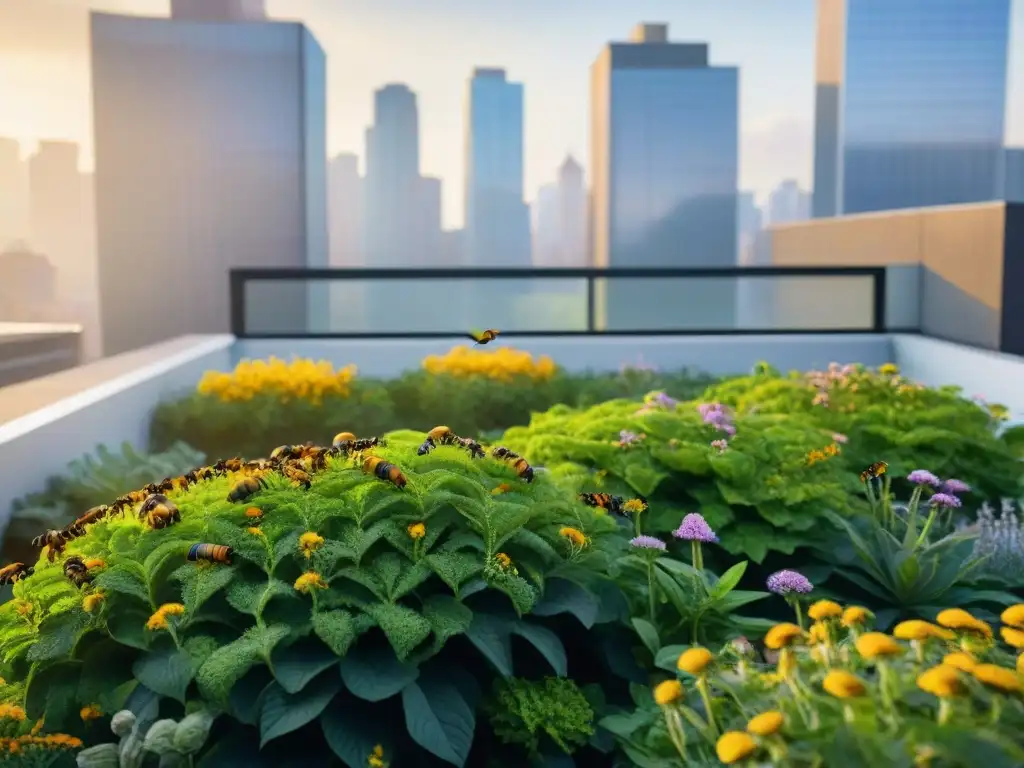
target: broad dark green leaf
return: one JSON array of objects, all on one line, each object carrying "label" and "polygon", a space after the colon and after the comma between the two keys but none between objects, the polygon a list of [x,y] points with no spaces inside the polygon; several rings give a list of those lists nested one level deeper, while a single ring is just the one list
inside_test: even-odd
[{"label": "broad dark green leaf", "polygon": [[600,605],[599,601],[591,592],[572,582],[565,579],[553,578],[545,583],[544,592],[541,598],[533,607],[531,613],[540,616],[551,616],[563,613],[568,613],[574,615],[586,629],[593,627],[597,617]]},{"label": "broad dark green leaf", "polygon": [[402,690],[402,701],[407,730],[412,739],[430,753],[455,766],[463,766],[471,750],[475,725],[475,715],[454,684],[442,678],[440,674],[426,675]]},{"label": "broad dark green leaf", "polygon": [[343,691],[328,706],[323,712],[320,718],[321,729],[327,742],[334,754],[350,768],[365,768],[368,764],[368,759],[375,747],[381,745],[386,763],[390,760],[392,754],[390,737],[395,730],[394,724],[372,715],[360,701],[347,696]]},{"label": "broad dark green leaf", "polygon": [[499,673],[506,677],[511,677],[513,668],[512,661],[509,620],[481,612],[474,614],[472,622],[466,632],[466,636],[488,661],[492,663]]},{"label": "broad dark green leaf", "polygon": [[298,693],[310,681],[326,669],[338,663],[339,657],[316,638],[303,638],[288,646],[275,648],[271,656],[271,665],[275,679],[288,694]]},{"label": "broad dark green leaf", "polygon": [[644,645],[650,652],[652,656],[656,657],[661,646],[661,643],[658,632],[654,625],[642,618],[632,618],[631,623]]},{"label": "broad dark green leaf", "polygon": [[562,677],[568,675],[568,662],[565,649],[559,637],[552,631],[542,626],[521,621],[512,622],[511,631],[515,634],[527,640],[541,653],[551,666],[557,676]]},{"label": "broad dark green leaf", "polygon": [[187,690],[194,677],[196,670],[193,660],[184,649],[173,647],[162,650],[148,652],[137,659],[132,668],[133,675],[145,686],[156,693],[176,700],[184,704]]},{"label": "broad dark green leaf", "polygon": [[373,702],[383,701],[397,694],[409,684],[416,680],[419,674],[415,666],[401,662],[390,647],[364,647],[353,648],[340,662],[340,675],[348,690],[355,696],[366,701]]},{"label": "broad dark green leaf", "polygon": [[261,748],[272,740],[297,730],[319,716],[341,688],[341,682],[336,675],[328,673],[320,676],[306,686],[298,693],[290,694],[277,683],[273,683],[263,691],[260,716]]}]

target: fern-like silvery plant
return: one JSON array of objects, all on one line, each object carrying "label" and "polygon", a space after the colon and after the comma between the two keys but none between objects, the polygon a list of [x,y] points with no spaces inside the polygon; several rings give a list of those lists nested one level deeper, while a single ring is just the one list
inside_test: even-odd
[{"label": "fern-like silvery plant", "polygon": [[977,526],[978,536],[975,543],[972,555],[973,559],[985,559],[978,567],[980,574],[1016,582],[1024,577],[1024,533],[1021,520],[1012,500],[1004,499],[1001,503],[1001,508],[997,516],[992,506],[986,502],[979,509]]}]

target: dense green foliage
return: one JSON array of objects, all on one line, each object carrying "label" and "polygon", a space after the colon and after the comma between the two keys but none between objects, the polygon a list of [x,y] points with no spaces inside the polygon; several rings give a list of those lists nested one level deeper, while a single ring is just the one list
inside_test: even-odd
[{"label": "dense green foliage", "polygon": [[437,424],[446,424],[461,435],[479,436],[529,422],[531,414],[562,404],[584,407],[619,397],[638,398],[652,389],[665,389],[677,396],[694,397],[714,379],[690,372],[664,373],[626,368],[619,374],[568,374],[560,371],[547,380],[521,376],[503,382],[480,377],[468,379],[416,370],[390,380],[355,379],[348,397],[327,397],[319,405],[297,398],[283,404],[274,394],[242,402],[221,402],[217,398],[197,393],[159,406],[153,417],[151,433],[152,449],[159,451],[181,439],[212,456],[257,455],[271,445],[300,442],[323,429],[324,424],[338,425],[361,435],[375,435],[402,428],[429,429]]},{"label": "dense green foliage", "polygon": [[571,754],[587,742],[594,733],[594,711],[585,695],[573,681],[565,678],[548,677],[540,681],[525,680],[516,678],[497,680],[491,700],[484,702],[494,733],[502,743],[524,747],[530,757],[540,757],[541,738],[547,738],[566,754]]}]

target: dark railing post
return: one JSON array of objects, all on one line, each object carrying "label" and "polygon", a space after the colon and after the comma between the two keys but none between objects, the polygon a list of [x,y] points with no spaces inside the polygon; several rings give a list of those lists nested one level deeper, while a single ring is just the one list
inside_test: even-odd
[{"label": "dark railing post", "polygon": [[873,324],[874,332],[883,334],[886,330],[887,272],[886,266],[878,267],[874,275],[873,288],[874,288],[873,305]]},{"label": "dark railing post", "polygon": [[586,329],[588,333],[594,333],[596,329],[595,314],[596,316],[595,299],[595,278],[591,275],[586,276]]},{"label": "dark railing post", "polygon": [[246,276],[241,270],[233,269],[229,271],[229,292],[230,326],[231,333],[237,338],[244,338],[246,334],[245,321],[245,296]]}]

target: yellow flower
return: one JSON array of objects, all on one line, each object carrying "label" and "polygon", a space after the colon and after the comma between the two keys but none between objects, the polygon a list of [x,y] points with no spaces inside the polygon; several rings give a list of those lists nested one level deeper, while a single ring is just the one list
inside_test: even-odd
[{"label": "yellow flower", "polygon": [[677,702],[683,695],[683,688],[681,683],[677,680],[667,680],[657,685],[653,691],[654,698],[657,704],[663,706]]},{"label": "yellow flower", "polygon": [[263,517],[264,513],[260,508],[254,507],[250,507],[245,510],[245,517],[251,520],[260,521]]},{"label": "yellow flower", "polygon": [[829,642],[829,633],[828,626],[822,621],[817,621],[810,627],[809,636],[810,643],[816,643],[825,644]]},{"label": "yellow flower", "polygon": [[506,553],[500,552],[493,557],[500,569],[510,571],[514,573],[518,573],[514,566],[510,557]]},{"label": "yellow flower", "polygon": [[891,637],[879,632],[872,632],[859,636],[855,641],[855,645],[858,652],[862,657],[868,660],[900,654],[904,649]]},{"label": "yellow flower", "polygon": [[80,716],[83,721],[88,721],[100,718],[103,714],[101,709],[96,705],[87,705],[80,710]]},{"label": "yellow flower", "polygon": [[328,585],[322,578],[320,574],[314,571],[308,571],[299,576],[294,583],[294,589],[301,593],[308,593],[315,589],[325,589]]},{"label": "yellow flower", "polygon": [[33,609],[33,605],[31,602],[24,600],[17,600],[16,610],[20,616],[26,616],[30,615]]},{"label": "yellow flower", "polygon": [[893,631],[893,636],[899,639],[921,641],[933,638],[947,640],[953,639],[954,634],[929,622],[921,620],[909,620],[897,624]]},{"label": "yellow flower", "polygon": [[789,648],[783,648],[780,652],[776,667],[778,676],[782,679],[787,679],[793,675],[797,668],[797,662],[794,652]]},{"label": "yellow flower", "polygon": [[18,706],[10,704],[0,704],[0,719],[8,719],[18,721],[24,721],[26,716],[24,710]]},{"label": "yellow flower", "polygon": [[89,570],[106,567],[106,564],[104,560],[99,558],[91,558],[84,560],[84,566]]},{"label": "yellow flower", "polygon": [[779,731],[784,722],[784,716],[780,711],[771,710],[760,714],[752,718],[747,724],[746,728],[749,733],[764,737],[772,735]]},{"label": "yellow flower", "polygon": [[572,527],[562,527],[559,531],[559,535],[571,542],[573,546],[581,548],[585,547],[587,543],[587,537],[579,530]]},{"label": "yellow flower", "polygon": [[716,753],[721,763],[731,764],[747,758],[756,751],[757,745],[753,738],[747,733],[739,731],[730,731],[723,734],[716,743]]},{"label": "yellow flower", "polygon": [[979,664],[970,671],[978,681],[988,686],[1007,693],[1019,693],[1022,689],[1021,680],[1015,671],[992,664]]},{"label": "yellow flower", "polygon": [[176,603],[168,603],[160,606],[159,610],[162,614],[170,616],[176,616],[184,614],[185,610],[184,604]]},{"label": "yellow flower", "polygon": [[1018,673],[1024,675],[1024,653],[1017,655],[1016,665],[1016,669]]},{"label": "yellow flower", "polygon": [[811,605],[808,611],[808,616],[815,621],[821,621],[842,616],[843,610],[839,604],[829,600],[819,600]]},{"label": "yellow flower", "polygon": [[1024,630],[1024,603],[1011,606],[1004,610],[1000,617],[1001,622]]},{"label": "yellow flower", "polygon": [[860,678],[846,670],[834,669],[827,674],[822,683],[823,689],[832,696],[843,699],[862,696],[866,691],[866,686]]},{"label": "yellow flower", "polygon": [[325,542],[324,538],[314,532],[305,532],[300,536],[299,543],[299,548],[306,559],[310,559],[313,553],[321,548]]},{"label": "yellow flower", "polygon": [[960,695],[965,691],[965,687],[960,677],[958,669],[948,665],[941,664],[925,671],[918,676],[916,682],[918,688],[939,698],[947,698]]},{"label": "yellow flower", "polygon": [[899,374],[899,367],[893,363],[886,363],[878,367],[878,373],[884,376],[891,376]]},{"label": "yellow flower", "polygon": [[1024,649],[1024,630],[1005,626],[1000,629],[1000,634],[1005,642],[1016,649]]},{"label": "yellow flower", "polygon": [[978,662],[970,654],[960,651],[948,654],[943,658],[942,665],[950,666],[965,672],[969,673],[977,666]]},{"label": "yellow flower", "polygon": [[250,527],[246,529],[249,534],[256,536],[265,536],[265,534],[260,528],[254,527]]},{"label": "yellow flower", "polygon": [[167,630],[169,626],[165,614],[158,610],[158,611],[151,615],[146,624],[146,628],[151,631]]},{"label": "yellow flower", "polygon": [[714,659],[713,655],[708,649],[701,647],[693,647],[685,651],[678,657],[677,664],[677,668],[692,675],[697,676],[701,675]]},{"label": "yellow flower", "polygon": [[952,608],[941,611],[936,618],[937,623],[946,628],[979,634],[989,639],[993,636],[992,629],[987,623],[976,618],[966,611],[959,608]]},{"label": "yellow flower", "polygon": [[425,523],[419,522],[418,523],[410,524],[407,529],[408,536],[415,541],[424,538],[426,533]]},{"label": "yellow flower", "polygon": [[797,625],[790,623],[781,623],[772,627],[765,636],[765,646],[772,650],[777,650],[802,641],[804,637],[804,632]]},{"label": "yellow flower", "polygon": [[376,744],[373,748],[367,760],[367,764],[368,768],[383,768],[385,767],[383,747],[379,744]]},{"label": "yellow flower", "polygon": [[558,371],[552,359],[546,356],[534,358],[527,352],[504,347],[491,351],[460,346],[451,349],[445,356],[427,356],[422,363],[424,370],[434,375],[446,375],[458,378],[485,378],[508,383],[517,377],[526,377],[537,381],[549,379]]},{"label": "yellow flower", "polygon": [[623,510],[628,514],[642,513],[648,508],[645,502],[637,498],[633,498],[626,501],[623,505]]},{"label": "yellow flower", "polygon": [[82,608],[87,613],[92,613],[100,606],[103,601],[105,596],[100,590],[87,595],[83,599]]}]

